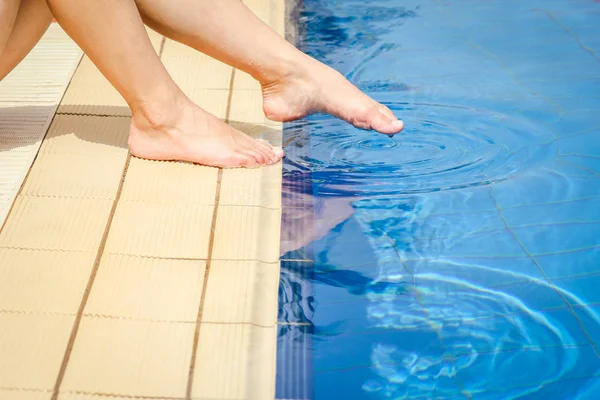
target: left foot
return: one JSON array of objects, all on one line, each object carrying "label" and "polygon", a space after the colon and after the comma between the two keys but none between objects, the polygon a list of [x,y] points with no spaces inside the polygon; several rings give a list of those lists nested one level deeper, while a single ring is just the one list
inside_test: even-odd
[{"label": "left foot", "polygon": [[266,117],[272,120],[284,122],[298,119],[315,112],[324,112],[344,120],[361,129],[374,130],[385,134],[392,135],[402,131],[404,124],[393,114],[390,109],[372,99],[353,85],[342,75],[333,69],[303,54],[302,61],[294,63],[292,68],[287,68],[284,73],[273,79],[262,79],[263,107]]}]

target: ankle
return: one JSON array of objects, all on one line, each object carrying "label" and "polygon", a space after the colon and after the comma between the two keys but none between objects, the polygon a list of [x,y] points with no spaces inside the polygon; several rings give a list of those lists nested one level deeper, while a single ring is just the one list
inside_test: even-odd
[{"label": "ankle", "polygon": [[306,62],[303,58],[304,54],[299,57],[279,57],[271,62],[267,66],[259,64],[251,74],[263,87],[266,86],[284,82],[299,78],[305,75],[304,71]]},{"label": "ankle", "polygon": [[140,127],[158,129],[174,126],[184,112],[189,106],[189,100],[183,95],[181,96],[166,96],[162,99],[158,101],[139,101],[131,105],[132,113],[132,119],[134,124]]}]

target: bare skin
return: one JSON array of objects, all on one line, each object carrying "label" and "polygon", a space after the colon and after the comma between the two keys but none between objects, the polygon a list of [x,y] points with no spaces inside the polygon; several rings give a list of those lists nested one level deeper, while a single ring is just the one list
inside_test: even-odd
[{"label": "bare skin", "polygon": [[262,85],[264,113],[270,120],[287,121],[298,119],[314,112],[322,112],[331,114],[363,129],[372,129],[387,134],[394,134],[402,131],[403,125],[388,108],[378,103],[360,91],[336,71],[304,54],[273,31],[256,16],[239,0],[136,0],[145,23],[163,35],[187,45],[250,74]]},{"label": "bare skin", "polygon": [[[44,34],[52,20],[52,15],[48,8],[45,0],[7,0],[17,5],[18,12],[12,14],[12,22],[4,19],[10,14],[2,12],[2,5],[4,0],[0,0],[0,29],[6,37],[2,41],[2,33],[0,33],[0,80],[4,78],[16,65],[22,61]],[[5,26],[11,26],[11,31],[4,31]]]},{"label": "bare skin", "polygon": [[180,160],[221,167],[253,167],[274,163],[280,160],[284,153],[267,144],[252,138],[235,129],[198,107],[186,97],[169,76],[152,46],[134,0],[48,0],[51,11],[64,29],[84,51],[125,99],[130,107],[133,115],[130,132],[129,147],[132,154],[138,157],[159,160]]},{"label": "bare skin", "polygon": [[[386,134],[395,134],[402,130],[403,125],[389,109],[365,95],[334,70],[300,52],[264,24],[240,0],[177,0],[173,1],[137,0],[98,0],[82,2],[78,0],[46,0],[52,12],[68,34],[75,40],[129,104],[133,115],[128,145],[133,155],[144,158],[162,160],[181,160],[219,167],[254,167],[280,161],[283,153],[234,129],[192,103],[173,82],[152,47],[141,20],[161,33],[249,73],[260,82],[263,92],[263,108],[267,117],[276,121],[291,121],[315,112],[325,112],[343,119],[360,128],[373,129]],[[27,25],[17,40],[9,39],[13,46],[23,50],[9,61],[0,57],[0,68],[10,69],[24,57],[46,28],[40,23]],[[0,0],[9,5],[3,8],[10,11],[21,2],[38,2],[43,0]],[[46,21],[48,13],[42,12],[39,21]],[[11,13],[1,9],[3,18]]]}]

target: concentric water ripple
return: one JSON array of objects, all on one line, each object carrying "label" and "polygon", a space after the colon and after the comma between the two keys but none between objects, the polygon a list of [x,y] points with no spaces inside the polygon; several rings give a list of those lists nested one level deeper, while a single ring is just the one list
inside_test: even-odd
[{"label": "concentric water ripple", "polygon": [[[433,345],[423,348],[422,343],[406,342],[379,342],[374,346],[371,357],[373,372],[381,378],[364,382],[363,390],[372,394],[374,398],[391,398],[395,399],[414,398],[433,393],[440,398],[448,398],[464,390],[476,398],[495,399],[513,399],[528,398],[548,384],[579,373],[575,370],[582,365],[579,345],[590,346],[575,322],[570,327],[561,323],[569,312],[566,307],[550,311],[533,310],[525,301],[501,288],[487,288],[449,276],[437,274],[417,274],[417,285],[413,293],[398,303],[398,299],[388,302],[379,294],[374,294],[375,298],[368,311],[370,319],[377,328],[413,330],[425,335],[437,336],[442,345]],[[546,282],[530,279],[528,283],[533,291],[537,288],[552,289]],[[580,312],[588,314],[586,318],[599,326],[598,317],[581,306]],[[564,296],[576,305],[580,300],[564,291]],[[460,264],[460,268],[482,268],[481,266]],[[509,383],[501,377],[514,376]],[[496,274],[506,274],[497,269]],[[587,389],[582,387],[580,394]]]},{"label": "concentric water ripple", "polygon": [[406,130],[392,138],[372,132],[361,131],[331,117],[316,117],[288,126],[288,154],[294,155],[294,146],[304,146],[310,140],[310,150],[291,159],[290,163],[300,169],[311,171],[313,181],[319,185],[321,194],[359,195],[366,192],[370,195],[379,195],[432,192],[488,184],[508,179],[538,166],[555,154],[554,134],[545,127],[517,115],[507,115],[481,109],[433,104],[411,104],[393,103],[387,105],[405,122]]}]

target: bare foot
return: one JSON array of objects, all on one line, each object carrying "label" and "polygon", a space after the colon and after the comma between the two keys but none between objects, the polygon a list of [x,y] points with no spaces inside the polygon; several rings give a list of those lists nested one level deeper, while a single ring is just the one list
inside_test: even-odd
[{"label": "bare foot", "polygon": [[131,152],[136,157],[155,160],[176,160],[192,162],[210,166],[230,168],[235,167],[255,167],[277,163],[283,156],[283,150],[275,149],[267,143],[254,139],[232,127],[186,100],[169,112],[157,107],[150,107],[155,111],[150,111],[148,107],[142,107],[139,111],[134,109],[128,144]]},{"label": "bare foot", "polygon": [[404,124],[393,114],[390,109],[367,96],[353,85],[341,74],[329,67],[303,54],[301,61],[292,63],[292,67],[282,68],[283,72],[273,79],[263,79],[261,82],[263,94],[263,107],[266,117],[275,121],[289,121],[298,119],[315,112],[324,112],[342,119],[361,129],[372,129],[385,134],[392,135],[402,131]]}]

